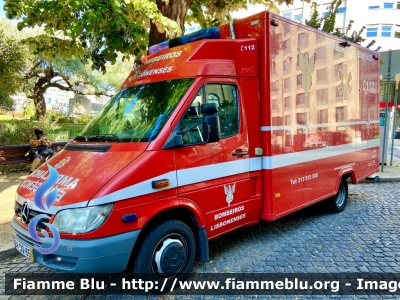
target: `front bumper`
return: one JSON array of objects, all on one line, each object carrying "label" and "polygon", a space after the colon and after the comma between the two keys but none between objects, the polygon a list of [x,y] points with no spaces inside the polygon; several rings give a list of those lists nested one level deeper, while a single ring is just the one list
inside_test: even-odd
[{"label": "front bumper", "polygon": [[50,248],[53,244],[53,237],[43,237],[41,244],[33,240],[30,236],[27,230],[20,226],[17,220],[13,217],[12,226],[14,230],[14,237],[21,243],[30,248],[33,248],[34,261],[44,266],[57,270],[70,273],[88,274],[91,273],[121,273],[126,267],[128,262],[134,245],[139,235],[140,230],[124,233],[117,235],[103,238],[86,240],[80,239],[61,239],[59,247],[51,254],[44,255],[35,249],[35,247]]}]

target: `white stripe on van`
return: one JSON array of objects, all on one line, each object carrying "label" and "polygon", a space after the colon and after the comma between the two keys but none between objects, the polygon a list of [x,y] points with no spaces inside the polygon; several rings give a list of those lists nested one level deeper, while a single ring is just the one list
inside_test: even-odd
[{"label": "white stripe on van", "polygon": [[[165,190],[179,186],[183,186],[200,182],[241,174],[250,171],[255,171],[263,169],[273,169],[317,160],[336,156],[379,146],[379,140],[376,139],[350,144],[323,148],[299,152],[289,153],[280,155],[251,158],[228,162],[191,168],[180,170],[177,171],[177,182],[174,171],[155,177],[120,190],[107,195],[90,201],[89,205],[98,205],[117,201],[157,192],[161,190]],[[170,179],[170,186],[162,189],[152,189],[150,182],[162,179]]]},{"label": "white stripe on van", "polygon": [[[347,154],[357,151],[363,150],[379,146],[379,139],[374,139],[355,143],[336,146],[322,148],[298,152],[288,153],[275,156],[262,156],[262,168],[268,170],[287,166],[297,164],[333,157],[340,155]],[[377,160],[379,159],[377,154]]]}]

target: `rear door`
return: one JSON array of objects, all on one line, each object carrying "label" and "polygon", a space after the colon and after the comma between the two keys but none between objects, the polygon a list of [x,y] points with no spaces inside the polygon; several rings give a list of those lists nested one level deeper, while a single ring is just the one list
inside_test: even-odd
[{"label": "rear door", "polygon": [[[178,195],[195,201],[206,214],[207,222],[207,231],[210,238],[243,225],[246,221],[246,212],[249,196],[254,194],[254,188],[251,184],[249,176],[249,168],[250,164],[248,152],[249,148],[246,123],[243,117],[239,85],[237,80],[209,80],[200,81],[194,90],[182,116],[173,123],[180,127],[181,132],[186,132],[183,136],[184,146],[174,149],[177,169]],[[201,105],[207,103],[216,103],[219,110],[221,133],[221,140],[213,143],[207,143],[207,134],[203,132],[203,125],[198,125],[202,120]]]}]

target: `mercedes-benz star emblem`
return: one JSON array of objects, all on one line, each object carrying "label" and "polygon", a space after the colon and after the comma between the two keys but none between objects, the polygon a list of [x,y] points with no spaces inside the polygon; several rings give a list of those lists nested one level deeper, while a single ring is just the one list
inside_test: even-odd
[{"label": "mercedes-benz star emblem", "polygon": [[27,202],[26,201],[23,205],[21,212],[21,218],[22,222],[26,224],[28,223],[29,215],[29,207]]}]

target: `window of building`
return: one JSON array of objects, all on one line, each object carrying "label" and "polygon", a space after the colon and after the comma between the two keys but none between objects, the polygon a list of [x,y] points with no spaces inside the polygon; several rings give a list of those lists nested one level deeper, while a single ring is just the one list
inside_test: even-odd
[{"label": "window of building", "polygon": [[290,115],[285,115],[284,119],[285,117],[285,122],[284,120],[285,124],[286,125],[291,125],[291,120]]},{"label": "window of building", "polygon": [[271,82],[271,91],[273,92],[277,92],[279,88],[279,80],[278,80],[274,82]]},{"label": "window of building", "polygon": [[372,9],[379,9],[380,6],[378,5],[373,5],[375,6],[370,6],[367,8]]},{"label": "window of building", "polygon": [[290,52],[291,47],[290,46],[290,39],[287,40],[283,42],[284,53],[286,53]]},{"label": "window of building", "polygon": [[304,33],[302,33],[298,35],[298,45],[301,46],[307,46],[308,44],[308,34]]},{"label": "window of building", "polygon": [[290,108],[291,104],[291,97],[289,96],[287,97],[285,97],[284,100],[284,107],[286,108]]},{"label": "window of building", "polygon": [[346,7],[339,7],[338,10],[338,14],[346,13]]},{"label": "window of building", "polygon": [[384,2],[383,5],[384,8],[387,9],[393,9],[394,7],[394,3],[392,3]]},{"label": "window of building", "polygon": [[347,120],[345,118],[345,107],[336,107],[336,122],[339,122]]},{"label": "window of building", "polygon": [[283,61],[283,70],[284,74],[289,73],[290,71],[290,62],[291,58],[289,56],[287,59]]},{"label": "window of building", "polygon": [[316,58],[317,60],[321,59],[325,59],[325,47],[320,47],[316,49]]},{"label": "window of building", "polygon": [[290,90],[290,78],[285,78],[284,81],[284,89],[285,91]]},{"label": "window of building", "polygon": [[299,93],[301,94],[297,94],[296,97],[296,105],[300,105],[305,104],[305,94],[303,93]]},{"label": "window of building", "polygon": [[371,28],[367,28],[366,38],[367,37],[377,37],[378,27],[369,27]]},{"label": "window of building", "polygon": [[317,123],[320,124],[324,123],[328,123],[328,109],[321,109],[323,110],[318,110],[317,113]]},{"label": "window of building", "polygon": [[381,31],[381,36],[384,37],[391,37],[392,27],[393,26],[382,26]]},{"label": "window of building", "polygon": [[293,18],[295,21],[302,22],[303,16],[303,14],[298,14],[293,16],[295,17]]},{"label": "window of building", "polygon": [[271,103],[271,106],[272,110],[276,110],[277,108],[277,100],[275,99],[273,99]]},{"label": "window of building", "polygon": [[328,104],[328,100],[329,90],[327,89],[318,89],[317,92],[317,105],[319,106]]},{"label": "window of building", "polygon": [[297,124],[306,124],[306,113],[297,113],[296,117],[297,121]]},{"label": "window of building", "polygon": [[327,81],[327,70],[328,69],[325,68],[317,70],[317,84],[326,83]]},{"label": "window of building", "polygon": [[292,12],[285,12],[281,15],[284,17],[288,19],[292,19]]},{"label": "window of building", "polygon": [[302,86],[302,74],[298,74],[300,75],[297,75],[297,80],[296,83],[297,81],[297,86],[300,87]]}]

